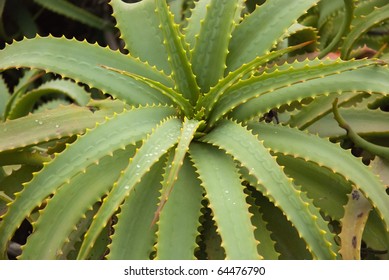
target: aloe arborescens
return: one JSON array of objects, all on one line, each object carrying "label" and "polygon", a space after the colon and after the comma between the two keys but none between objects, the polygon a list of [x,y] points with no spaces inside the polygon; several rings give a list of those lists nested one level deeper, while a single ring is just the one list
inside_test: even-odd
[{"label": "aloe arborescens", "polygon": [[[129,54],[125,55],[99,46],[64,38],[40,37],[13,43],[0,52],[0,68],[5,69],[15,67],[37,68],[56,73],[107,92],[116,100],[92,101],[85,108],[71,105],[0,123],[0,156],[11,157],[21,153],[34,154],[46,149],[45,143],[59,139],[73,141],[71,135],[79,135],[75,142],[54,146],[54,158],[46,157],[41,162],[43,166],[11,201],[0,225],[0,250],[5,258],[8,242],[26,216],[32,221],[34,230],[23,249],[20,259],[92,258],[105,256],[109,259],[184,259],[205,258],[249,259],[302,258],[335,259],[359,249],[352,245],[362,240],[361,224],[357,230],[341,235],[342,246],[336,242],[332,224],[345,216],[343,207],[360,207],[347,201],[355,191],[367,198],[373,209],[362,206],[366,214],[370,211],[370,234],[382,237],[381,243],[388,244],[389,214],[389,198],[380,179],[349,152],[323,138],[295,128],[257,120],[272,109],[305,104],[320,97],[348,92],[350,98],[363,92],[387,95],[389,91],[389,71],[382,61],[370,60],[313,59],[281,64],[269,63],[307,44],[275,49],[284,45],[296,20],[319,1],[270,0],[242,18],[244,0],[201,0],[196,2],[184,27],[178,25],[164,0],[146,0],[133,4],[112,0],[111,5]],[[78,115],[80,122],[65,118]]]}]

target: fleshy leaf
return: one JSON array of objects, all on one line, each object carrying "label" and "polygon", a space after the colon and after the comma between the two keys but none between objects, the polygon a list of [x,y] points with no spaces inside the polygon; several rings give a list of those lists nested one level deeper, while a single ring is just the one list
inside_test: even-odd
[{"label": "fleshy leaf", "polygon": [[0,237],[0,252],[5,255],[8,239],[24,219],[24,217],[29,215],[33,208],[41,204],[43,200],[71,178],[97,162],[103,157],[112,153],[116,150],[137,142],[141,140],[163,119],[174,114],[175,109],[167,107],[146,107],[126,111],[108,120],[102,125],[97,125],[94,129],[87,132],[75,142],[71,145],[67,145],[66,152],[57,155],[53,160],[46,164],[42,170],[34,175],[34,177],[17,196],[9,210],[3,217],[3,221],[0,225],[0,229],[3,233]]},{"label": "fleshy leaf", "polygon": [[[274,0],[272,1],[267,1],[262,5],[256,8],[254,12],[244,18],[240,24],[234,29],[229,47],[229,53],[227,60],[228,71],[232,71],[238,68],[239,66],[252,60],[256,57],[264,55],[272,49],[278,41],[282,39],[287,33],[287,29],[295,22],[298,17],[302,15],[312,6],[316,4],[318,0],[293,1],[287,0]],[[263,24],[268,22],[272,24]]]},{"label": "fleshy leaf", "polygon": [[115,183],[111,191],[103,201],[102,205],[94,218],[90,228],[85,237],[77,257],[79,259],[84,259],[89,253],[94,243],[100,232],[106,225],[109,219],[118,209],[123,202],[132,192],[136,191],[137,185],[145,174],[150,171],[150,169],[171,147],[177,143],[180,134],[181,126],[181,122],[175,118],[171,118],[164,121],[158,126],[152,132],[139,149],[131,160],[129,164]]},{"label": "fleshy leaf", "polygon": [[70,98],[76,103],[81,106],[85,106],[90,99],[90,95],[80,86],[69,80],[54,80],[44,84],[38,88],[28,92],[19,98],[14,102],[12,110],[9,112],[8,119],[14,119],[18,118],[27,114],[31,111],[36,102],[43,96],[50,94],[61,94]]},{"label": "fleshy leaf", "polygon": [[160,212],[163,208],[167,202],[170,194],[173,188],[178,175],[180,169],[182,165],[190,144],[194,136],[196,131],[200,124],[200,122],[196,120],[190,120],[185,118],[181,134],[176,148],[174,152],[174,156],[171,161],[169,159],[169,164],[165,170],[164,179],[162,186],[161,194],[160,203],[154,217],[153,224],[158,220]]},{"label": "fleshy leaf", "polygon": [[175,82],[175,89],[183,95],[183,97],[189,100],[193,105],[197,101],[199,94],[199,89],[197,85],[195,77],[192,71],[192,66],[189,61],[189,50],[183,37],[179,30],[178,25],[174,23],[173,16],[170,12],[165,1],[166,0],[155,0],[156,4],[156,10],[161,22],[160,25],[164,38],[164,44],[168,52],[168,60],[171,66],[172,72],[172,77]]},{"label": "fleshy leaf", "polygon": [[264,140],[264,145],[273,151],[315,162],[322,166],[328,167],[335,172],[340,174],[356,186],[355,187],[363,193],[377,210],[387,229],[389,232],[389,197],[386,193],[385,187],[376,175],[369,170],[364,164],[347,151],[334,144],[315,135],[308,134],[299,130],[278,125],[255,123],[250,123],[250,128],[257,134],[259,139]]},{"label": "fleshy leaf", "polygon": [[120,212],[117,216],[117,223],[114,227],[114,233],[111,237],[112,241],[109,246],[110,252],[107,258],[112,260],[127,259],[137,259],[135,260],[149,259],[150,253],[152,252],[155,241],[155,236],[156,226],[150,227],[159,198],[161,185],[157,183],[159,178],[162,180],[163,165],[167,159],[163,156],[160,161],[153,165],[150,170],[141,180],[136,187],[136,191],[131,192],[120,207]]},{"label": "fleshy leaf", "polygon": [[222,246],[225,250],[227,259],[257,259],[261,258],[257,251],[257,242],[254,236],[254,229],[251,223],[248,208],[236,165],[230,156],[218,149],[204,143],[200,144],[192,143],[190,150],[190,155],[193,160],[203,186],[210,203],[209,206],[212,210],[218,231],[222,240]]},{"label": "fleshy leaf", "polygon": [[250,175],[255,177],[257,181],[257,188],[273,203],[283,211],[287,217],[297,229],[301,237],[306,241],[308,248],[316,258],[323,259],[331,259],[335,258],[336,254],[333,247],[332,237],[325,222],[320,215],[319,210],[311,205],[302,192],[294,187],[290,179],[286,177],[279,165],[260,141],[244,127],[231,121],[223,120],[209,133],[202,140],[218,146],[225,150],[241,163],[248,171]]},{"label": "fleshy leaf", "polygon": [[[94,45],[72,39],[48,37],[37,37],[33,39],[27,39],[8,46],[0,52],[0,69],[6,69],[12,67],[20,67],[35,68],[57,73],[65,77],[71,78],[77,81],[81,81],[89,86],[98,88],[104,92],[112,95],[130,104],[137,104],[168,103],[168,99],[160,94],[155,90],[144,84],[133,79],[105,69],[99,65],[103,65],[133,73],[158,81],[168,86],[172,85],[171,79],[162,73],[142,62],[130,56],[98,46],[97,44]],[[56,60],[56,64],[51,62]]]},{"label": "fleshy leaf", "polygon": [[[158,243],[156,244],[157,254],[156,259],[178,259],[182,260],[194,258],[194,252],[197,245],[195,240],[199,234],[198,229],[200,225],[199,218],[201,214],[201,202],[203,198],[203,188],[201,187],[193,166],[189,159],[185,158],[183,165],[179,172],[177,181],[175,183],[173,191],[169,194],[169,199],[162,211],[158,223]],[[180,243],[180,247],[175,245]]]},{"label": "fleshy leaf", "polygon": [[196,39],[192,56],[193,70],[202,92],[206,92],[222,78],[226,67],[225,63],[228,52],[228,45],[231,38],[232,31],[235,26],[235,13],[241,10],[240,0],[212,0],[207,6],[205,16],[201,23],[201,27]]},{"label": "fleshy leaf", "polygon": [[[34,225],[35,229],[28,243],[23,249],[23,253],[20,259],[54,259],[58,257],[56,252],[60,251],[66,240],[81,217],[92,207],[95,202],[100,201],[101,197],[106,194],[120,174],[120,172],[128,163],[128,157],[134,153],[135,147],[130,147],[123,151],[119,150],[112,156],[107,156],[101,159],[98,165],[93,165],[86,169],[85,173],[81,172],[70,180],[58,190],[50,200],[45,208],[40,214],[38,221]],[[63,205],[74,205],[65,210]],[[106,176],[98,176],[102,172],[106,172]]]},{"label": "fleshy leaf", "polygon": [[155,11],[155,0],[145,0],[134,3],[126,3],[121,0],[111,0],[110,4],[113,8],[113,14],[117,21],[117,26],[120,30],[121,36],[125,43],[125,48],[129,51],[131,56],[136,57],[163,71],[168,75],[172,72],[168,60],[168,55],[163,43],[163,35],[159,27],[160,23],[159,17]]}]

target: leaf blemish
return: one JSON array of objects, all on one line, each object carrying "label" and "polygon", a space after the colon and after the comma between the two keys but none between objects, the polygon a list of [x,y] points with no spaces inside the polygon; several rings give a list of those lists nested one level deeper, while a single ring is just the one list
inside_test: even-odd
[{"label": "leaf blemish", "polygon": [[352,195],[352,199],[355,200],[359,200],[360,196],[359,192],[355,190],[354,190],[351,195]]},{"label": "leaf blemish", "polygon": [[357,245],[357,240],[356,236],[353,236],[352,241],[352,245],[355,250]]}]

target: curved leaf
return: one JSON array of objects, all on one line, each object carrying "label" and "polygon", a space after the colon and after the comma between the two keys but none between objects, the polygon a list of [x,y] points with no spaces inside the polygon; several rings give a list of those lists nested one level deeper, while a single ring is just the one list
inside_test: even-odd
[{"label": "curved leaf", "polygon": [[[379,83],[368,83],[369,78],[381,72],[383,78],[389,75],[389,71],[377,67],[367,68],[366,73],[360,74],[367,66],[377,62],[366,60],[355,61],[327,60],[321,61],[317,59],[310,61],[296,62],[280,66],[274,71],[264,72],[260,76],[240,81],[224,92],[219,101],[215,106],[210,116],[209,125],[211,125],[233,108],[231,116],[239,120],[246,120],[258,115],[264,114],[273,108],[278,107],[284,104],[289,104],[295,100],[300,101],[304,98],[336,92],[358,90],[358,85],[363,90],[371,91],[376,90],[382,92],[388,91],[386,87]],[[366,79],[361,82],[362,76]],[[352,83],[355,79],[357,83]],[[387,82],[383,80],[384,85]]]},{"label": "curved leaf", "polygon": [[[293,101],[300,101],[305,98],[313,97],[323,95],[327,95],[331,93],[353,92],[357,95],[364,91],[372,93],[373,92],[389,95],[389,69],[385,67],[379,67],[373,66],[361,68],[352,69],[341,72],[334,72],[327,76],[317,76],[310,79],[309,72],[305,72],[305,77],[301,80],[296,80],[295,83],[286,81],[282,82],[281,88],[275,88],[274,84],[278,79],[269,79],[262,81],[263,87],[259,96],[239,106],[232,112],[231,117],[241,120],[246,120],[258,115],[264,114],[273,108],[278,107],[284,104],[289,104]],[[294,76],[291,72],[290,75],[286,75],[279,80],[288,79]],[[336,69],[335,64],[331,71]],[[296,78],[299,76],[296,71]],[[375,82],[371,82],[373,78]],[[245,88],[247,91],[249,88]]]},{"label": "curved leaf", "polygon": [[190,154],[196,168],[210,204],[208,205],[212,210],[218,231],[222,239],[222,246],[225,250],[227,259],[257,259],[262,258],[258,255],[257,248],[258,241],[255,240],[254,232],[254,228],[251,223],[248,208],[236,165],[231,157],[218,149],[204,143],[200,144],[193,143],[190,148]]},{"label": "curved leaf", "polygon": [[2,151],[13,150],[43,143],[54,139],[58,139],[82,133],[84,132],[86,128],[91,128],[95,126],[97,122],[102,122],[105,118],[105,114],[95,113],[97,114],[92,113],[88,108],[84,108],[73,105],[69,105],[50,110],[40,113],[31,114],[27,116],[13,120],[9,120],[3,123],[0,123],[0,152]]},{"label": "curved leaf", "polygon": [[355,185],[369,200],[378,211],[381,217],[385,222],[387,230],[389,231],[389,197],[385,191],[385,187],[376,175],[370,171],[362,162],[357,159],[350,153],[342,149],[338,146],[317,136],[291,128],[278,125],[255,123],[250,123],[249,127],[257,134],[260,139],[264,141],[264,145],[274,151],[288,155],[301,158],[308,161],[312,161],[331,169],[332,171],[340,174]]},{"label": "curved leaf", "polygon": [[375,155],[377,155],[387,160],[389,160],[389,147],[385,147],[378,145],[376,145],[365,140],[356,133],[346,122],[342,116],[341,116],[337,107],[337,104],[338,100],[336,99],[333,104],[333,110],[335,118],[341,128],[345,129],[347,131],[347,135],[354,143],[354,144],[363,149],[366,151],[370,152]]},{"label": "curved leaf", "polygon": [[10,111],[12,110],[17,100],[23,95],[24,95],[33,82],[42,75],[42,71],[40,70],[36,70],[28,69],[23,71],[23,76],[18,80],[18,84],[14,87],[13,92],[10,97],[6,104],[4,112],[4,119],[7,119]]},{"label": "curved leaf", "polygon": [[[340,113],[348,124],[352,127],[354,132],[362,136],[367,138],[370,136],[384,136],[389,134],[389,122],[388,124],[389,113],[379,110],[373,110],[361,108],[339,108]],[[333,115],[327,115],[311,125],[307,129],[310,133],[319,135],[322,137],[327,137],[336,139],[345,137],[347,132],[338,126],[336,121],[333,117]]]},{"label": "curved leaf", "polygon": [[150,132],[162,119],[174,114],[175,109],[167,107],[146,107],[126,111],[108,120],[102,125],[98,125],[92,130],[88,131],[74,143],[67,146],[66,150],[57,156],[47,164],[44,164],[44,168],[39,172],[34,175],[34,177],[17,196],[9,210],[3,217],[3,221],[0,225],[0,229],[2,233],[0,237],[0,251],[5,255],[6,249],[6,245],[12,234],[27,215],[48,196],[78,173],[84,171],[87,167],[96,163],[103,157],[110,154],[116,150],[139,141],[144,138],[146,134]]},{"label": "curved leaf", "polygon": [[92,87],[95,87],[125,101],[130,104],[137,104],[168,103],[168,99],[153,89],[144,84],[133,79],[105,69],[99,65],[103,65],[133,73],[158,81],[168,86],[172,85],[172,81],[168,77],[142,62],[127,55],[123,55],[118,51],[112,51],[107,48],[102,48],[96,44],[94,45],[72,39],[48,37],[37,37],[33,39],[27,39],[19,42],[15,42],[4,49],[0,51],[0,69],[5,69],[13,67],[20,67],[37,68],[56,73],[87,84]]},{"label": "curved leaf", "polygon": [[321,58],[325,57],[328,54],[338,45],[342,38],[348,32],[349,32],[351,22],[353,18],[354,6],[353,0],[343,0],[345,9],[342,17],[343,19],[341,24],[337,31],[336,35],[335,36],[332,40],[320,53],[318,57]]},{"label": "curved leaf", "polygon": [[[156,128],[152,132],[139,149],[131,160],[129,164],[115,183],[111,191],[103,201],[102,205],[96,215],[85,237],[78,254],[77,258],[82,259],[86,258],[90,251],[100,232],[106,225],[110,217],[115,213],[126,198],[136,191],[137,185],[145,174],[149,172],[151,167],[174,145],[177,143],[182,125],[178,119],[171,118],[164,121]],[[140,118],[137,120],[144,120],[148,118]],[[145,124],[140,127],[145,127]]]},{"label": "curved leaf", "polygon": [[89,94],[85,90],[85,89],[71,81],[67,80],[55,80],[47,82],[38,88],[31,91],[25,94],[19,98],[14,102],[13,107],[9,113],[8,119],[15,119],[25,115],[29,113],[32,109],[36,102],[43,96],[48,94],[57,93],[62,94],[74,100],[77,104],[81,106],[85,106],[88,102],[90,98]]},{"label": "curved leaf", "polygon": [[233,31],[229,47],[229,53],[227,59],[227,70],[232,71],[238,68],[239,66],[252,60],[256,57],[264,55],[272,49],[277,42],[285,36],[288,28],[295,22],[298,17],[302,15],[312,6],[316,4],[318,0],[293,1],[285,0],[275,0],[271,1],[267,1],[262,5],[256,8],[254,12],[244,18],[240,24]]},{"label": "curved leaf", "polygon": [[201,23],[201,28],[195,43],[192,56],[193,71],[195,75],[202,92],[206,92],[222,78],[226,67],[225,63],[228,52],[228,45],[231,37],[231,33],[235,25],[235,14],[243,7],[239,4],[240,0],[212,0],[207,7],[205,17]]},{"label": "curved leaf", "polygon": [[8,101],[11,96],[8,87],[2,77],[0,77],[0,120],[4,119],[3,118],[3,115],[6,110],[6,106]]},{"label": "curved leaf", "polygon": [[106,66],[103,65],[102,67],[113,71],[121,74],[127,76],[131,77],[148,85],[152,88],[154,88],[160,91],[160,93],[167,97],[177,105],[178,105],[180,109],[184,112],[186,116],[190,117],[193,116],[193,110],[192,106],[187,99],[184,98],[180,92],[178,92],[156,81],[128,72],[113,68]]},{"label": "curved leaf", "polygon": [[155,243],[156,226],[151,227],[151,225],[157,205],[161,186],[158,181],[162,180],[163,166],[166,160],[164,156],[160,161],[153,165],[150,170],[141,180],[136,187],[136,191],[131,192],[120,207],[120,212],[117,216],[117,223],[114,227],[114,233],[111,237],[112,242],[109,246],[110,251],[107,258],[113,260],[131,259],[136,260],[149,259],[151,253],[154,249],[153,247]]},{"label": "curved leaf", "polygon": [[[81,172],[72,178],[59,189],[49,201],[45,209],[40,212],[40,216],[38,220],[34,225],[35,229],[23,251],[20,259],[55,259],[60,257],[63,245],[77,223],[88,210],[92,207],[95,202],[100,201],[101,197],[108,192],[120,174],[120,171],[124,169],[128,163],[128,159],[134,152],[135,148],[131,147],[124,150],[119,150],[115,152],[113,156],[106,156],[101,159],[98,164],[86,168],[85,173]],[[64,205],[72,205],[72,207],[64,208]],[[104,172],[105,176],[99,176]]]},{"label": "curved leaf", "polygon": [[341,49],[341,58],[347,59],[356,41],[365,33],[371,28],[379,23],[389,19],[389,4],[384,6],[376,9],[364,17],[362,21],[360,21],[358,25],[354,26],[351,30],[347,35]]},{"label": "curved leaf", "polygon": [[183,37],[179,30],[178,25],[174,23],[173,15],[169,11],[165,0],[156,0],[156,11],[159,16],[161,22],[160,26],[164,37],[164,44],[168,52],[168,58],[172,71],[171,75],[175,82],[175,89],[182,94],[184,98],[188,99],[193,104],[195,104],[199,95],[199,89],[189,61],[189,50]]},{"label": "curved leaf", "polygon": [[325,222],[322,218],[317,208],[313,207],[301,191],[295,188],[289,178],[288,179],[269,152],[258,139],[245,128],[231,121],[224,120],[206,136],[202,140],[218,146],[224,149],[243,165],[248,171],[250,175],[255,177],[257,181],[257,188],[273,203],[282,210],[299,232],[300,236],[306,241],[308,248],[316,258],[323,259],[331,259],[335,258],[336,254],[333,247],[332,237]]},{"label": "curved leaf", "polygon": [[185,118],[182,129],[177,146],[174,152],[174,156],[171,161],[169,159],[169,164],[165,170],[164,179],[162,186],[161,194],[160,203],[154,217],[153,224],[158,220],[160,211],[162,211],[163,207],[167,202],[176,180],[180,169],[183,163],[185,156],[189,149],[189,146],[198,128],[201,123],[196,120],[190,120]]},{"label": "curved leaf", "polygon": [[211,88],[209,92],[203,96],[204,97],[198,101],[197,107],[198,109],[204,107],[207,113],[211,111],[213,107],[228,88],[241,79],[246,75],[255,70],[262,65],[264,65],[270,61],[275,59],[279,57],[302,47],[310,43],[309,41],[308,43],[304,43],[294,46],[286,48],[282,50],[272,52],[266,55],[255,58],[254,60],[248,63],[243,65],[236,70],[231,72],[225,77],[219,80],[219,81],[215,86]]},{"label": "curved leaf", "polygon": [[169,199],[165,206],[161,212],[158,224],[158,241],[156,245],[157,253],[156,259],[168,259],[172,260],[177,259],[183,260],[188,259],[193,259],[196,246],[196,237],[200,234],[198,230],[200,224],[199,219],[201,215],[201,202],[203,198],[203,189],[200,185],[200,182],[196,174],[192,163],[186,157],[182,166],[178,174],[178,178],[174,185],[174,190],[169,194]]},{"label": "curved leaf", "polygon": [[110,4],[113,8],[113,15],[117,21],[117,26],[120,30],[121,36],[125,43],[125,48],[129,51],[130,55],[157,67],[158,69],[162,70],[168,75],[172,72],[168,60],[168,55],[163,43],[163,35],[159,27],[160,21],[158,16],[155,11],[155,0],[145,0],[134,3],[127,3],[121,0],[111,0]]},{"label": "curved leaf", "polygon": [[332,112],[332,103],[335,98],[338,98],[341,104],[345,102],[351,102],[355,100],[355,102],[362,100],[365,96],[366,97],[371,95],[364,93],[357,95],[354,93],[347,93],[347,92],[340,95],[336,93],[329,94],[328,96],[323,95],[315,98],[308,104],[304,106],[294,114],[291,115],[290,120],[288,120],[287,124],[292,127],[298,127],[301,131],[318,121]]},{"label": "curved leaf", "polygon": [[322,211],[324,215],[329,215],[332,219],[339,220],[344,216],[344,210],[343,206],[347,203],[347,194],[351,192],[352,184],[340,175],[335,173],[329,169],[321,167],[317,163],[279,153],[277,153],[277,162],[284,167],[285,174],[292,178],[296,184],[300,185],[302,190],[306,192],[308,197],[312,199],[314,204]]}]

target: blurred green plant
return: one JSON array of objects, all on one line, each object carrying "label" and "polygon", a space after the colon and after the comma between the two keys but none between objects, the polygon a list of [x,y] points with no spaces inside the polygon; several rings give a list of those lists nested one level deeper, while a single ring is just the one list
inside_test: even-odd
[{"label": "blurred green plant", "polygon": [[[388,252],[389,201],[383,177],[338,145],[330,142],[323,135],[327,133],[335,141],[350,134],[335,123],[323,128],[332,111],[341,126],[346,127],[340,116],[347,117],[348,106],[362,105],[366,99],[383,100],[389,94],[389,70],[382,56],[386,52],[380,48],[375,58],[355,60],[349,57],[358,46],[363,30],[353,36],[351,47],[344,48],[344,36],[350,29],[354,12],[363,1],[307,1],[269,0],[257,7],[245,6],[243,0],[211,0],[170,2],[172,13],[164,0],[145,0],[132,4],[111,0],[111,6],[129,55],[73,39],[42,37],[12,43],[0,52],[0,69],[31,68],[54,73],[108,93],[110,98],[99,100],[69,95],[77,103],[26,115],[44,85],[35,90],[2,94],[1,100],[8,100],[2,110],[4,122],[0,124],[0,157],[4,158],[4,167],[17,163],[21,168],[9,174],[3,173],[0,187],[2,198],[9,203],[0,225],[0,249],[5,259],[10,238],[25,218],[29,219],[34,229],[22,251],[19,259],[81,259],[90,258],[127,259],[313,259],[361,258],[361,248],[369,248],[370,252]],[[318,20],[333,5],[343,12],[341,33],[317,26]],[[24,180],[14,183],[9,180],[17,172],[33,165],[39,170],[26,171]],[[78,89],[78,85],[68,80],[59,82]],[[381,126],[377,129],[387,138],[388,134]],[[345,55],[336,54],[338,48],[344,50]],[[317,124],[319,136],[312,132]],[[379,111],[384,120],[386,113]]]}]

